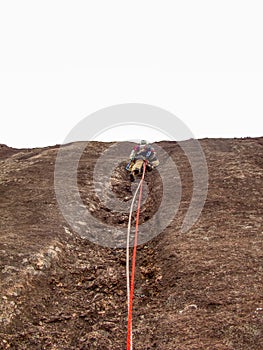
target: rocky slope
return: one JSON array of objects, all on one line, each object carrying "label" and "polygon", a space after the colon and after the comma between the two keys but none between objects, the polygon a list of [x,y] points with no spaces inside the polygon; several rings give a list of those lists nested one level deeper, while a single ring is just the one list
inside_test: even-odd
[{"label": "rocky slope", "polygon": [[[207,199],[200,218],[186,234],[179,232],[192,195],[193,180],[190,165],[187,158],[175,142],[165,142],[159,143],[176,163],[182,182],[182,196],[180,208],[175,218],[161,234],[138,248],[134,309],[134,349],[197,350],[205,349],[218,350],[262,350],[263,338],[263,198],[263,138],[248,139],[204,139],[200,141],[207,160],[209,175],[209,186]],[[0,251],[0,349],[125,349],[127,320],[125,268],[126,250],[103,247],[80,237],[64,218],[59,210],[54,189],[54,169],[59,146],[31,149],[13,149],[1,144],[0,149],[0,226],[1,230]],[[78,169],[78,186],[84,205],[92,211],[92,215],[103,222],[123,228],[127,226],[128,216],[109,211],[105,205],[98,200],[93,187],[93,170],[99,156],[110,145],[103,143],[94,142],[83,152]],[[149,193],[147,201],[142,209],[141,220],[146,221],[157,211],[162,193],[162,182],[156,170],[146,175]],[[119,164],[112,176],[110,189],[123,201],[132,197],[131,186],[123,164]],[[73,152],[79,147],[77,143],[65,146]]]}]

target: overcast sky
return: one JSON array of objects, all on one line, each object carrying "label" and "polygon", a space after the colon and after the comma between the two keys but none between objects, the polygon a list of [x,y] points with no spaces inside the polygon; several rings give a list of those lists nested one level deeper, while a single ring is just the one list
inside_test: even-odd
[{"label": "overcast sky", "polygon": [[[108,106],[131,102],[149,104],[168,110],[182,120],[197,138],[210,137],[230,137],[263,136],[263,71],[262,67],[263,57],[262,35],[263,31],[263,1],[199,0],[170,1],[140,0],[127,1],[123,0],[70,1],[48,0],[43,1],[33,0],[10,0],[0,2],[0,109],[1,123],[0,142],[13,147],[29,147],[53,145],[62,142],[73,127],[86,116]],[[162,138],[162,134],[157,135],[154,131],[129,127],[114,129],[99,136],[104,140],[140,138],[157,139]]]}]

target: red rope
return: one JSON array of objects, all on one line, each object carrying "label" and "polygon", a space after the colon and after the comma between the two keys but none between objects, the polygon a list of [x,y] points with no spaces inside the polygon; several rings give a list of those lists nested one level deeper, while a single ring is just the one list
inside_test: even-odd
[{"label": "red rope", "polygon": [[135,232],[134,245],[132,263],[131,281],[130,294],[130,300],[128,312],[128,322],[127,343],[127,350],[131,350],[132,340],[132,319],[133,303],[134,291],[135,277],[136,261],[137,245],[138,239],[139,221],[141,204],[142,194],[143,183],[145,174],[146,167],[146,163],[144,162],[142,178],[142,182],[141,184],[138,203],[136,221],[136,227]]}]

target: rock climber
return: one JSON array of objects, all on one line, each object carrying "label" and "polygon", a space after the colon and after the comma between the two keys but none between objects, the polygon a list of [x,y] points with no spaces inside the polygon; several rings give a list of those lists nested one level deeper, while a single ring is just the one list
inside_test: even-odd
[{"label": "rock climber", "polygon": [[131,152],[129,160],[129,162],[126,168],[130,173],[130,177],[131,181],[135,181],[135,176],[141,173],[144,161],[146,161],[146,167],[147,171],[151,171],[152,169],[157,167],[159,165],[159,161],[157,157],[156,153],[153,147],[145,140],[141,140],[139,145],[138,143]]}]

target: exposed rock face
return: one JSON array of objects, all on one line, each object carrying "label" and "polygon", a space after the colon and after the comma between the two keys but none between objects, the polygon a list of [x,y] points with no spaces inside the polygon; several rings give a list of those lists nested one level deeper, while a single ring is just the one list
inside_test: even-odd
[{"label": "exposed rock face", "polygon": [[[209,175],[209,185],[208,196],[201,216],[194,226],[184,235],[179,231],[191,199],[193,182],[190,165],[186,157],[175,142],[165,142],[159,143],[175,161],[182,181],[182,197],[179,210],[175,218],[160,235],[138,248],[134,309],[134,349],[177,349],[262,350],[263,337],[263,138],[248,139],[203,139],[201,144],[207,160]],[[59,146],[19,150],[0,145],[0,224],[1,230],[0,253],[0,349],[125,349],[127,312],[126,305],[125,250],[102,247],[78,236],[62,215],[57,204],[54,188],[54,169]],[[81,157],[78,170],[78,187],[83,203],[96,218],[115,227],[127,227],[128,214],[112,212],[98,198],[94,191],[93,169],[100,154],[107,149],[108,144],[95,142],[90,144]],[[146,222],[157,211],[162,195],[162,182],[156,170],[147,174],[148,197],[141,213],[141,221]],[[111,177],[111,190],[121,200],[126,201],[132,198],[131,186],[124,164],[120,164]],[[85,227],[86,221],[78,220],[77,225]],[[78,147],[77,143],[69,146],[73,152]]]}]

